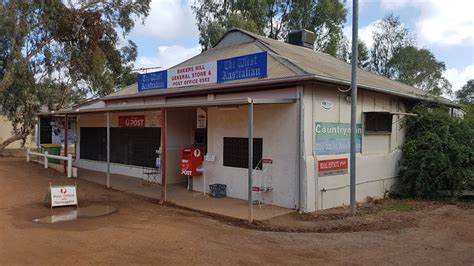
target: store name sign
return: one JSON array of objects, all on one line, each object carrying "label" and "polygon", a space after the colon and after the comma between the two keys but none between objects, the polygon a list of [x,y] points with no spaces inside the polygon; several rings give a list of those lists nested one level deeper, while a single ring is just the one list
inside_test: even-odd
[{"label": "store name sign", "polygon": [[181,87],[197,85],[205,84],[216,83],[217,74],[216,65],[216,61],[211,63],[200,64],[198,65],[181,67],[168,70],[167,78],[168,80],[168,88]]},{"label": "store name sign", "polygon": [[218,83],[236,80],[255,78],[262,78],[267,76],[267,52],[262,52],[258,53],[229,58],[216,61],[190,66],[179,67],[157,72],[142,74],[138,76],[138,91],[141,92],[151,90],[192,86],[197,85]]},{"label": "store name sign", "polygon": [[119,116],[118,121],[119,127],[126,128],[140,128],[145,127],[145,116]]},{"label": "store name sign", "polygon": [[318,176],[320,177],[334,175],[338,175],[347,174],[348,172],[348,159],[346,158],[341,158],[339,159],[319,160],[318,163]]}]

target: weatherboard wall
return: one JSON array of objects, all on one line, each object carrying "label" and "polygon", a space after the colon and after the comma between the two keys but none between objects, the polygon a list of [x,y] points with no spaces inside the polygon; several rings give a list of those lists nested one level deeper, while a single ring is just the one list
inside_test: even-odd
[{"label": "weatherboard wall", "polygon": [[[324,176],[320,176],[317,165],[318,160],[345,159],[349,160],[349,151],[338,154],[319,154],[315,147],[318,136],[315,131],[317,123],[343,123],[344,127],[350,123],[350,102],[348,98],[351,92],[340,92],[337,87],[316,85],[306,87],[304,91],[304,147],[304,156],[306,168],[304,180],[307,190],[305,197],[307,202],[306,211],[313,211],[319,209],[325,209],[349,203],[349,173]],[[369,135],[364,133],[364,112],[376,111],[385,112],[404,112],[403,104],[397,98],[392,96],[360,90],[358,94],[357,113],[357,123],[361,123],[362,129],[361,152],[357,154],[357,201],[363,201],[367,196],[382,197],[386,191],[390,189],[396,180],[398,171],[397,166],[402,153],[398,147],[402,144],[404,131],[400,126],[401,115],[393,115],[392,134]],[[333,103],[329,109],[327,102]]]}]

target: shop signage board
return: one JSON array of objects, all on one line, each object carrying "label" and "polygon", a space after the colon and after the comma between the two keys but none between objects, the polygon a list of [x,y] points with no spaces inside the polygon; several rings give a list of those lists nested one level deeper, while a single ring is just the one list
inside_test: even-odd
[{"label": "shop signage board", "polygon": [[161,71],[143,74],[139,75],[137,80],[138,86],[138,91],[141,92],[149,90],[162,89],[166,89],[167,87],[167,70],[163,70],[165,71]]},{"label": "shop signage board", "polygon": [[[343,154],[350,153],[350,131],[351,133],[350,123],[343,123],[321,122],[315,122],[315,145],[314,149],[316,155],[328,155]],[[361,152],[362,137],[362,126],[360,123],[356,125],[356,152],[359,153]]]},{"label": "shop signage board", "polygon": [[143,115],[139,115],[135,116],[119,116],[118,119],[118,123],[119,127],[126,128],[141,128],[145,127],[145,116]]},{"label": "shop signage board", "polygon": [[61,206],[78,205],[76,190],[76,186],[74,185],[68,185],[64,186],[50,186],[51,207]]},{"label": "shop signage board", "polygon": [[255,78],[262,78],[267,76],[267,62],[268,56],[267,52],[258,52],[260,53],[249,54],[200,64],[191,66],[178,67],[162,71],[140,74],[138,78],[138,91],[142,92],[150,90],[183,87],[206,84],[210,84],[236,80]]},{"label": "shop signage board", "polygon": [[197,125],[196,127],[200,129],[205,128],[206,128],[207,124],[207,114],[205,110],[201,108],[197,108],[196,115],[197,113]]},{"label": "shop signage board", "polygon": [[216,83],[217,73],[216,66],[216,62],[210,62],[212,63],[207,63],[190,66],[179,67],[177,68],[169,69],[167,78],[168,80],[168,88],[180,87],[184,87],[198,85]]},{"label": "shop signage board", "polygon": [[347,174],[348,172],[348,159],[346,158],[337,158],[339,159],[318,160],[317,166],[318,168],[318,176],[321,177],[335,175],[340,175]]},{"label": "shop signage board", "polygon": [[220,82],[224,82],[228,81],[245,79],[254,78],[267,77],[267,52],[261,52],[259,53],[251,54],[220,60],[217,61],[217,76],[218,74],[217,81]]}]

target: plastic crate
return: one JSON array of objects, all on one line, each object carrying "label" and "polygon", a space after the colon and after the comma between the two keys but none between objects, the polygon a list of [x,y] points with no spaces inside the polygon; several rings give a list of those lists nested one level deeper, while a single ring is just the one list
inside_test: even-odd
[{"label": "plastic crate", "polygon": [[220,198],[226,197],[226,185],[224,184],[213,184],[209,185],[209,194],[211,197]]}]

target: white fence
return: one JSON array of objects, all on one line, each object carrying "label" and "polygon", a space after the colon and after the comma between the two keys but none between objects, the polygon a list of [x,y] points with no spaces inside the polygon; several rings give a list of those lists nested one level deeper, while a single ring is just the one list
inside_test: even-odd
[{"label": "white fence", "polygon": [[67,177],[70,178],[72,177],[72,156],[70,153],[66,158],[65,156],[49,155],[47,151],[44,152],[46,153],[31,152],[30,149],[27,149],[27,154],[26,158],[27,162],[30,162],[30,156],[32,155],[42,157],[44,158],[44,167],[47,168],[48,168],[48,158],[61,160],[66,161],[67,161]]}]

